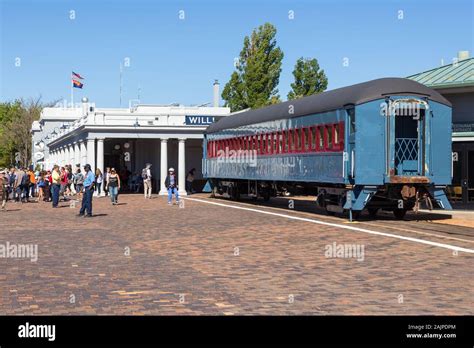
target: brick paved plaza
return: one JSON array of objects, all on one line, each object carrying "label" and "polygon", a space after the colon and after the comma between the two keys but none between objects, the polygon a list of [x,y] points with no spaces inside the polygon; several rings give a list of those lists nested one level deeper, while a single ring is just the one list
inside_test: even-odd
[{"label": "brick paved plaza", "polygon": [[[338,224],[324,225],[186,199],[183,208],[167,205],[164,197],[145,201],[141,195],[121,195],[119,206],[112,206],[107,198],[94,199],[94,218],[76,218],[77,210],[62,202],[60,209],[51,209],[50,203],[9,204],[7,213],[0,213],[1,224],[0,243],[38,244],[38,261],[33,263],[28,259],[0,258],[0,314],[25,314],[204,315],[234,315],[259,314],[278,315],[311,314],[319,315],[352,314],[474,314],[474,254],[465,252],[453,253],[451,249],[349,230],[338,226],[353,226],[466,248],[474,250],[474,229],[411,219],[400,223],[390,218],[349,224],[343,217],[331,217],[303,211],[292,211],[208,198],[207,193],[191,197],[207,201],[280,213]],[[329,258],[325,256],[325,247],[334,243],[365,245],[365,255],[362,261],[352,258]]]}]

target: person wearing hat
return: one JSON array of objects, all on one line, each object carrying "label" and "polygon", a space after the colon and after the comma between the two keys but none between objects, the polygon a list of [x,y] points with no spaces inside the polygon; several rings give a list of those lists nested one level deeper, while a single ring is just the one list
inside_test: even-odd
[{"label": "person wearing hat", "polygon": [[94,191],[95,176],[89,164],[84,165],[85,175],[84,184],[83,182],[84,191],[81,208],[78,216],[92,217],[92,199]]},{"label": "person wearing hat", "polygon": [[174,168],[169,168],[169,173],[166,178],[165,181],[165,186],[167,187],[168,191],[168,204],[171,205],[172,203],[172,197],[173,193],[175,194],[176,202],[177,203],[179,203],[179,196],[177,184],[177,177],[175,173]]},{"label": "person wearing hat", "polygon": [[7,170],[1,170],[0,173],[0,194],[2,203],[1,206],[1,211],[6,211],[6,204],[8,193],[8,182],[6,179]]}]

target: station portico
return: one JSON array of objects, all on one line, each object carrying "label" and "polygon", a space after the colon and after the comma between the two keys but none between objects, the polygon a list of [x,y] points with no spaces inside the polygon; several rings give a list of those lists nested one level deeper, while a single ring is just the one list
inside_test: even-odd
[{"label": "station portico", "polygon": [[[114,167],[120,173],[127,175],[140,175],[147,162],[152,164],[153,188],[155,193],[159,188],[159,194],[167,194],[164,183],[169,167],[174,167],[178,176],[179,194],[186,195],[185,186],[186,173],[192,168],[196,169],[196,180],[202,179],[201,169],[202,163],[202,145],[203,133],[208,125],[220,118],[230,114],[230,108],[214,106],[150,105],[137,105],[127,109],[123,108],[111,109],[97,108],[84,97],[81,109],[76,108],[76,119],[53,129],[46,124],[56,119],[65,119],[62,115],[65,109],[61,107],[47,108],[43,111],[40,121],[33,125],[33,141],[37,149],[42,148],[42,155],[34,154],[34,162],[46,169],[51,169],[54,164],[63,165],[67,164],[83,166],[87,163],[103,172],[106,167]],[[43,130],[47,128],[50,132],[45,134]],[[42,146],[38,146],[38,142],[43,142]]]}]

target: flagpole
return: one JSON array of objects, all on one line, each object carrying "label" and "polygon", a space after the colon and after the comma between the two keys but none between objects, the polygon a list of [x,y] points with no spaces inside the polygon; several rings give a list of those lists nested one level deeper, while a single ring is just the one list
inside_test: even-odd
[{"label": "flagpole", "polygon": [[119,93],[120,100],[119,102],[121,108],[122,102],[122,87],[123,79],[122,81],[123,67],[121,61],[120,63],[119,69],[120,73],[120,77],[119,88]]},{"label": "flagpole", "polygon": [[74,108],[74,86],[73,88],[72,78],[70,78],[71,94],[71,108]]}]

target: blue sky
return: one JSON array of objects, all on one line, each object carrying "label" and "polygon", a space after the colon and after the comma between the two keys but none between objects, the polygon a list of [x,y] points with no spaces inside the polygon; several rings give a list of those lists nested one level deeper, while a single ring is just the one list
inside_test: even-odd
[{"label": "blue sky", "polygon": [[[280,95],[284,101],[290,88],[294,63],[299,56],[316,57],[328,76],[330,89],[381,77],[409,75],[439,66],[442,58],[448,64],[459,50],[469,50],[473,55],[474,29],[472,0],[361,0],[357,1],[277,0],[171,0],[1,0],[0,101],[41,96],[46,101],[70,97],[70,73],[73,69],[85,77],[84,90],[75,90],[75,101],[86,95],[100,107],[119,107],[119,63],[128,57],[131,65],[124,69],[124,86],[122,107],[128,105],[128,100],[136,98],[139,85],[142,103],[169,103],[198,104],[212,101],[212,84],[215,78],[221,82],[221,91],[233,70],[233,60],[240,52],[245,34],[249,35],[254,28],[266,22],[274,24],[278,29],[277,42],[285,53],[279,87]],[[343,57],[349,58],[349,67],[343,67]],[[184,10],[185,20],[179,18],[179,10]],[[290,10],[294,11],[294,19],[287,18]],[[70,19],[70,10],[75,11],[75,20]],[[21,59],[21,66],[15,66],[16,57]],[[398,19],[399,10],[403,11],[403,19]]]}]

